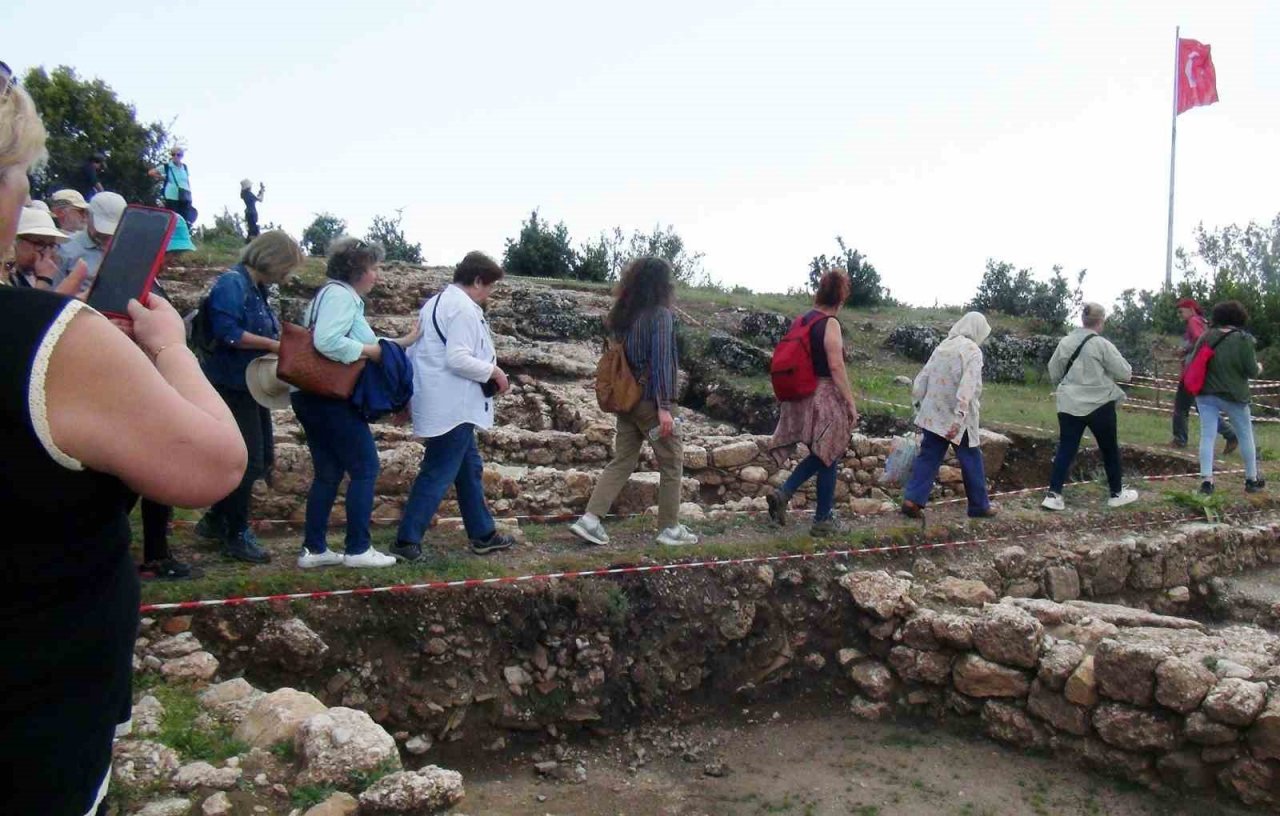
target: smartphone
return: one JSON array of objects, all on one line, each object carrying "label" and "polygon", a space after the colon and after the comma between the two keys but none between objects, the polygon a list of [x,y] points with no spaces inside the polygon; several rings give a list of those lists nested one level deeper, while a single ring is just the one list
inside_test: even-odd
[{"label": "smartphone", "polygon": [[169,210],[130,204],[122,216],[108,250],[103,259],[87,298],[88,305],[108,316],[128,319],[127,304],[132,298],[147,306],[148,297],[164,259],[175,224],[177,216]]}]

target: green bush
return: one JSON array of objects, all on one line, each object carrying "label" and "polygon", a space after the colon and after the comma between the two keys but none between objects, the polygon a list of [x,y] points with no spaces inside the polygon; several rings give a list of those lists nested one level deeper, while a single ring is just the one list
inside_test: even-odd
[{"label": "green bush", "polygon": [[366,241],[379,243],[384,247],[387,260],[418,264],[424,262],[420,243],[409,243],[401,227],[402,217],[402,210],[397,210],[394,218],[381,216],[374,216],[371,226],[366,236]]},{"label": "green bush", "polygon": [[848,247],[841,236],[836,236],[839,252],[830,257],[824,254],[811,259],[809,269],[809,282],[811,290],[816,291],[822,276],[832,268],[844,268],[849,275],[851,283],[851,292],[845,304],[858,307],[867,306],[894,305],[888,289],[882,286],[879,273],[865,257],[855,249]]},{"label": "green bush", "polygon": [[966,309],[982,312],[997,312],[1011,316],[1028,317],[1040,322],[1045,330],[1055,332],[1065,325],[1072,311],[1082,304],[1081,286],[1085,275],[1084,269],[1078,273],[1076,289],[1072,289],[1060,266],[1054,266],[1052,275],[1048,281],[1035,280],[1031,269],[1016,270],[1011,263],[989,259],[977,292]]},{"label": "green bush", "polygon": [[577,264],[577,255],[572,247],[566,225],[562,222],[552,226],[539,218],[538,209],[531,212],[529,219],[523,223],[517,239],[507,239],[503,262],[504,270],[512,275],[557,278],[572,278]]},{"label": "green bush", "polygon": [[311,224],[307,226],[302,235],[301,245],[312,257],[323,257],[327,254],[330,243],[337,238],[345,234],[347,230],[347,223],[329,212],[317,213]]}]

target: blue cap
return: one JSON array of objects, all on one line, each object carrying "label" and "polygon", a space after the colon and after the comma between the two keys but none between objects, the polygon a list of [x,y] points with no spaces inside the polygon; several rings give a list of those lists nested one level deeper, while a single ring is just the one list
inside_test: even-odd
[{"label": "blue cap", "polygon": [[192,241],[188,223],[184,218],[178,216],[170,240],[167,251],[172,252],[195,251],[196,247]]}]

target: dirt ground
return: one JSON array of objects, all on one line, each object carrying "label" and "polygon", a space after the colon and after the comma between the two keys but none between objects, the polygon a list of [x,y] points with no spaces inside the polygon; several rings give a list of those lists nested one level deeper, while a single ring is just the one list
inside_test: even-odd
[{"label": "dirt ground", "polygon": [[[587,780],[578,784],[540,777],[529,756],[474,758],[475,767],[457,766],[466,779],[467,797],[452,813],[545,816],[753,816],[757,814],[794,814],[798,816],[1007,816],[1026,814],[1142,816],[1235,816],[1250,812],[1213,801],[1161,795],[1101,777],[1064,761],[1011,751],[983,738],[931,723],[889,725],[858,720],[840,710],[820,710],[812,705],[797,704],[781,708],[745,709],[728,718],[676,728],[649,728],[576,746],[560,764],[584,765]],[[710,776],[707,770],[723,764],[724,776]],[[640,748],[646,760],[636,766]]]}]

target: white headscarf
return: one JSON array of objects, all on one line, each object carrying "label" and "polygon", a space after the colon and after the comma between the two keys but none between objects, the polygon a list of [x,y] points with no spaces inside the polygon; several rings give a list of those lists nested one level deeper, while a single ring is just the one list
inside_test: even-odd
[{"label": "white headscarf", "polygon": [[980,345],[989,337],[991,330],[989,323],[983,314],[975,311],[967,313],[956,322],[948,333],[947,340],[960,337],[967,338],[976,344]]}]

